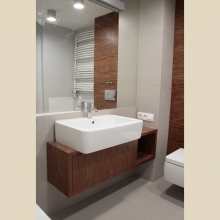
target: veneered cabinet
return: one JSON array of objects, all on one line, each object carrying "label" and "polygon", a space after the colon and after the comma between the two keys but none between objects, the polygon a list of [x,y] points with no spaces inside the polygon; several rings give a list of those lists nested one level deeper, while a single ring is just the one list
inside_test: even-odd
[{"label": "veneered cabinet", "polygon": [[136,156],[137,152],[135,146],[137,145],[136,141],[125,144],[119,145],[115,147],[103,150],[94,153],[88,154],[80,154],[76,156],[72,157],[73,171],[73,192],[75,192],[90,185],[92,185],[101,182],[106,179],[134,166],[136,160]]},{"label": "veneered cabinet", "polygon": [[134,168],[155,158],[157,133],[157,129],[143,127],[141,138],[130,142],[119,145],[89,154],[83,154],[60,144],[56,142],[47,142],[47,161],[48,181],[69,198],[77,194],[104,182],[114,177]]},{"label": "veneered cabinet", "polygon": [[51,142],[47,143],[48,171],[48,181],[52,184],[67,196],[70,197],[83,191],[94,186],[99,184],[132,168],[135,166],[137,157],[137,150],[138,140],[136,140],[131,142],[123,144],[110,148],[92,153],[88,154],[83,154],[55,142]]}]

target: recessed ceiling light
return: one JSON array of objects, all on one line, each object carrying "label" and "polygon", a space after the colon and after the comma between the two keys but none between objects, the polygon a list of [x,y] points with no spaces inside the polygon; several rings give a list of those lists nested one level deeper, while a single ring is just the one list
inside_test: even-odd
[{"label": "recessed ceiling light", "polygon": [[84,7],[84,0],[74,0],[74,8],[79,9],[83,9]]},{"label": "recessed ceiling light", "polygon": [[51,9],[50,9],[48,10],[47,11],[47,20],[50,21],[56,21],[56,11]]}]

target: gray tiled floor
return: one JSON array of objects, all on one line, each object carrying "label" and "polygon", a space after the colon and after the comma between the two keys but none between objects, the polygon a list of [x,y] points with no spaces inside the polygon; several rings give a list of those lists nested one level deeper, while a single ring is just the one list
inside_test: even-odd
[{"label": "gray tiled floor", "polygon": [[184,189],[182,188],[167,182],[162,178],[153,183],[147,181],[143,179],[135,177],[130,177],[92,196],[57,213],[50,218],[53,220],[184,220]]}]

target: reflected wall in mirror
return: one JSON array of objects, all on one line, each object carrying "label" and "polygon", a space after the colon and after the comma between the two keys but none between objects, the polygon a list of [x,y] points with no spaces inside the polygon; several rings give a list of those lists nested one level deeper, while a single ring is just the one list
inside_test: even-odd
[{"label": "reflected wall in mirror", "polygon": [[118,26],[119,14],[114,12],[113,12],[95,19],[95,43],[94,66],[94,104],[97,109],[116,108],[117,98],[116,93],[117,95],[117,85],[118,63]]},{"label": "reflected wall in mirror", "polygon": [[[37,65],[37,74],[36,78],[37,82],[37,114],[53,112],[76,111],[80,110],[80,106],[81,101],[94,103],[94,96],[96,96],[96,90],[100,97],[104,101],[104,91],[100,92],[101,88],[97,87],[95,82],[93,89],[94,51],[94,27],[96,18],[113,13],[112,11],[86,0],[84,1],[85,7],[81,10],[73,8],[73,0],[60,1],[44,0],[37,0],[37,7],[36,16],[37,20],[36,29]],[[119,12],[118,29],[118,56],[117,69],[116,81],[114,89],[117,90],[117,101],[114,106],[106,104],[100,106],[101,101],[95,101],[95,107],[102,109],[121,107],[136,106],[136,83],[138,52],[138,7],[139,1],[123,0],[125,4],[125,11]],[[51,22],[46,20],[48,8],[56,11],[56,22]],[[97,71],[104,77],[105,72],[102,73],[100,66],[94,73],[95,80],[99,78]],[[107,60],[112,60],[110,54]],[[98,59],[104,59],[103,56]],[[104,83],[110,82],[110,80]]]}]

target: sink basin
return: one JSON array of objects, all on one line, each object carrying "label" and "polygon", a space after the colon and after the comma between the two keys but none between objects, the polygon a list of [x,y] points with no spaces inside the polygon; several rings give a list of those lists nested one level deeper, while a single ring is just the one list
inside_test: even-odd
[{"label": "sink basin", "polygon": [[114,115],[103,115],[101,116],[97,116],[90,118],[81,118],[73,119],[59,120],[55,122],[55,128],[56,142],[57,142],[68,147],[85,154],[91,153],[121,144],[135,140],[140,138],[141,136],[143,121],[141,120],[125,117]]}]

